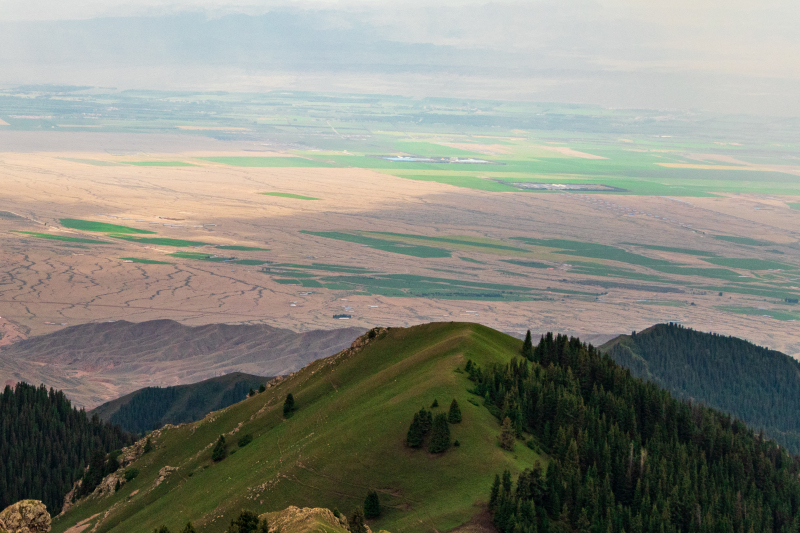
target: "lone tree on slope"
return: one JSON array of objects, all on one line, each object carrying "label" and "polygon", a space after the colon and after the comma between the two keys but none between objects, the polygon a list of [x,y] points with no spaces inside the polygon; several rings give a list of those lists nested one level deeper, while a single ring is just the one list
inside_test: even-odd
[{"label": "lone tree on slope", "polygon": [[284,404],[283,408],[284,418],[290,418],[296,409],[295,401],[292,393],[289,393],[286,398]]},{"label": "lone tree on slope", "polygon": [[220,435],[212,451],[212,460],[215,462],[219,462],[227,456],[227,452],[225,444],[225,437],[222,435]]},{"label": "lone tree on slope", "polygon": [[364,514],[365,518],[370,519],[378,518],[381,513],[379,498],[377,492],[373,490],[368,492],[364,504]]}]

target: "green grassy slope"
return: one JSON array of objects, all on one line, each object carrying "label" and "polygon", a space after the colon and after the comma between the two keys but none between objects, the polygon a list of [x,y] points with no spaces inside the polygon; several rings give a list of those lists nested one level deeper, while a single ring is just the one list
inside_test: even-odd
[{"label": "green grassy slope", "polygon": [[[317,361],[262,393],[192,424],[163,431],[156,441],[156,449],[135,462],[141,474],[111,497],[82,503],[54,522],[53,532],[58,533],[100,512],[93,525],[110,510],[96,531],[149,532],[164,523],[175,531],[192,519],[200,532],[220,532],[243,507],[259,513],[281,510],[289,506],[349,509],[362,504],[368,489],[378,490],[385,512],[371,527],[398,532],[446,531],[460,525],[478,512],[496,472],[508,469],[517,473],[537,459],[535,453],[522,445],[512,454],[496,445],[499,423],[487,409],[470,403],[474,396],[467,392],[472,384],[465,373],[457,372],[469,358],[481,365],[509,360],[519,353],[521,341],[477,324],[439,323],[382,332],[362,349]],[[451,426],[452,438],[462,444],[438,456],[405,447],[405,437],[414,412],[438,399],[440,406],[433,413],[445,412],[453,397],[460,403],[464,422]],[[230,456],[215,465],[211,460],[211,448],[219,434],[239,430],[227,438]],[[291,391],[297,400],[298,412],[287,421],[282,416],[283,399]],[[160,469],[166,465],[179,468],[166,481],[153,488]],[[239,450],[236,443],[242,434],[254,436],[254,442]]]}]

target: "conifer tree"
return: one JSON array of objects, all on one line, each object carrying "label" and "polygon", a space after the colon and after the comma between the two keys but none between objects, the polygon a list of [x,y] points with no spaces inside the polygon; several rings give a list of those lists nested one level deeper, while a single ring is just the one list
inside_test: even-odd
[{"label": "conifer tree", "polygon": [[511,421],[509,417],[505,417],[501,428],[500,437],[499,435],[500,446],[506,450],[513,451],[515,445],[516,437],[516,432],[513,427]]},{"label": "conifer tree", "polygon": [[360,507],[356,507],[352,512],[349,518],[350,533],[367,533],[367,530],[364,521],[365,518],[363,509]]},{"label": "conifer tree", "polygon": [[248,396],[251,397],[255,395],[256,393],[254,389],[252,388],[250,388],[249,391]]},{"label": "conifer tree", "polygon": [[433,404],[432,402],[431,408],[435,408],[439,406],[438,401],[437,399],[434,399]]},{"label": "conifer tree", "polygon": [[185,527],[181,530],[181,533],[197,533],[196,530],[191,522],[188,522]]},{"label": "conifer tree", "polygon": [[460,423],[462,419],[461,411],[456,399],[453,399],[450,406],[448,416],[448,422],[453,423]]},{"label": "conifer tree", "polygon": [[533,360],[533,346],[532,342],[531,333],[529,329],[524,340],[521,355],[525,358],[529,360]]},{"label": "conifer tree", "polygon": [[428,433],[431,429],[433,424],[433,420],[432,413],[422,408],[419,412],[420,421],[420,425],[423,433]]},{"label": "conifer tree", "polygon": [[227,530],[227,533],[258,533],[258,531],[260,524],[257,514],[251,511],[242,510],[238,517],[230,522],[232,523]]},{"label": "conifer tree", "polygon": [[378,518],[381,513],[379,498],[377,492],[373,490],[368,492],[365,500],[363,509],[365,518],[370,519]]},{"label": "conifer tree", "polygon": [[266,390],[266,386],[265,384],[261,384],[259,387],[258,392],[261,393],[265,392]]},{"label": "conifer tree", "polygon": [[292,393],[289,393],[286,398],[284,404],[283,409],[284,417],[287,418],[291,417],[296,409],[295,401]]},{"label": "conifer tree", "polygon": [[148,437],[146,440],[143,450],[143,453],[148,453],[152,451],[153,449],[153,445],[151,439]]},{"label": "conifer tree", "polygon": [[227,455],[227,451],[225,443],[225,437],[222,435],[220,435],[212,451],[212,459],[214,462],[218,462],[224,459]]},{"label": "conifer tree", "polygon": [[412,448],[417,448],[422,445],[424,436],[419,413],[415,413],[413,420],[407,434],[407,445]]},{"label": "conifer tree", "polygon": [[491,490],[489,504],[489,508],[490,512],[494,512],[497,506],[498,500],[500,493],[500,477],[496,473],[495,479],[492,485]]},{"label": "conifer tree", "polygon": [[445,451],[450,447],[451,442],[449,426],[446,415],[442,414],[438,414],[434,419],[433,426],[431,433],[431,438],[428,449],[432,453],[441,453]]}]

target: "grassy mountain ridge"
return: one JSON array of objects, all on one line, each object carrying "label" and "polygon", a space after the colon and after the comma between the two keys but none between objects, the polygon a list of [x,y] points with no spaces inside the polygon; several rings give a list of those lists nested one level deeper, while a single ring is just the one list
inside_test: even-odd
[{"label": "grassy mountain ridge", "polygon": [[800,363],[783,353],[757,346],[742,339],[697,331],[672,324],[659,324],[632,335],[622,335],[600,347],[617,363],[629,369],[634,376],[649,380],[670,391],[678,398],[689,399],[731,414],[756,429],[763,428],[767,436],[795,453],[800,453],[800,420],[796,415],[800,410]]},{"label": "grassy mountain ridge", "polygon": [[250,389],[256,389],[273,378],[235,372],[223,376],[212,378],[193,384],[162,388],[158,387],[147,387],[101,405],[91,411],[90,414],[96,414],[103,420],[119,426],[125,431],[140,433],[156,429],[166,424],[177,424],[196,421],[212,411],[224,408],[240,401],[247,396]]},{"label": "grassy mountain ridge", "polygon": [[[110,497],[83,502],[55,521],[53,532],[62,532],[88,517],[95,531],[148,532],[163,524],[178,530],[190,519],[201,532],[221,532],[243,507],[261,513],[282,510],[289,506],[338,508],[345,512],[362,503],[368,490],[379,492],[385,513],[371,527],[395,532],[449,530],[469,520],[486,500],[486,488],[498,470],[519,472],[539,456],[521,445],[512,454],[497,446],[497,419],[485,408],[471,403],[469,376],[458,370],[470,359],[481,365],[507,362],[519,354],[521,343],[517,339],[476,324],[436,323],[411,328],[386,330],[365,345],[313,363],[257,395],[193,423],[162,431],[153,451],[135,462],[141,474]],[[462,444],[439,456],[405,447],[406,433],[414,413],[437,399],[441,407],[431,410],[436,414],[445,412],[453,397],[460,403],[464,421],[451,426],[452,437]],[[221,433],[227,433],[229,457],[218,463],[211,462],[211,448]],[[283,400],[292,391],[299,409],[289,420],[283,419]],[[156,487],[155,483],[165,465],[178,468]],[[242,434],[253,434],[254,440],[240,450],[235,443]]]}]

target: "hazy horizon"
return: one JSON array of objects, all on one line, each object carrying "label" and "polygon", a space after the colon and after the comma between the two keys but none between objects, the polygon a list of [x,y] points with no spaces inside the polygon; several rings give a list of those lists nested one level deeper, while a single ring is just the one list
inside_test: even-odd
[{"label": "hazy horizon", "polygon": [[74,6],[51,1],[25,2],[0,1],[0,84],[6,88],[26,84],[67,84],[139,89],[261,91],[280,89],[485,98],[591,104],[617,108],[677,109],[787,117],[800,116],[800,39],[791,26],[800,8],[787,2],[766,2],[753,7],[742,2],[704,2],[701,7],[688,2],[659,2],[645,7],[622,1],[514,2],[449,2],[433,6],[413,1],[388,6],[381,2],[289,2],[253,3],[212,0],[201,2],[89,2]]}]

